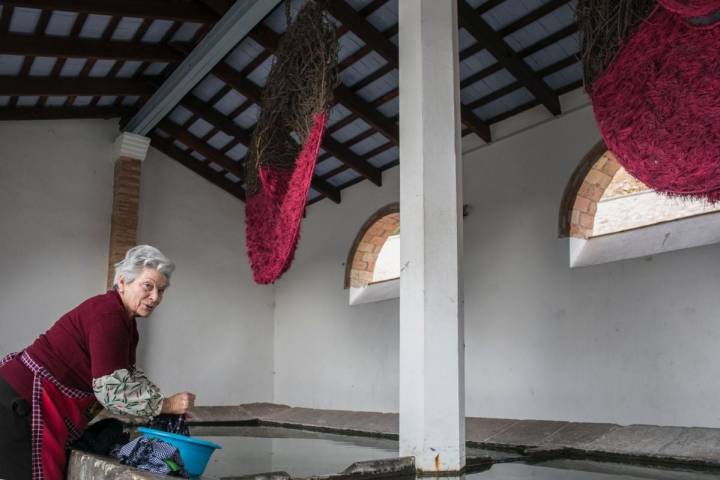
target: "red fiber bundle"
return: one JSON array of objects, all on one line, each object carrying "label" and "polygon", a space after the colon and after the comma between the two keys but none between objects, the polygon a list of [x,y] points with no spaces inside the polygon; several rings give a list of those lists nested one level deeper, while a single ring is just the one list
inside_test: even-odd
[{"label": "red fiber bundle", "polygon": [[[592,86],[590,93],[597,122],[608,147],[631,174],[655,190],[673,195],[699,197],[714,201],[720,200],[720,23],[700,27],[689,24],[687,19],[658,6],[642,24],[637,32],[628,38],[611,64]],[[693,14],[719,2],[702,1],[660,0],[662,4],[680,4],[693,9]]]},{"label": "red fiber bundle", "polygon": [[259,167],[259,180],[262,186],[258,193],[247,197],[246,212],[246,246],[255,282],[262,284],[268,284],[273,282],[289,268],[299,237],[300,224],[328,115],[323,112],[315,116],[312,128],[292,170],[263,166]]},{"label": "red fiber bundle", "polygon": [[706,16],[720,9],[720,1],[716,0],[658,0],[658,2],[668,10],[677,14],[688,17],[697,17]]}]

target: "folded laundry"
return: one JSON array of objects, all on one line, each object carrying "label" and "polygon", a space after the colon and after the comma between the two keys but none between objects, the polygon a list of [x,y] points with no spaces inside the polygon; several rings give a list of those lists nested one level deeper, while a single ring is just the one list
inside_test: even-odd
[{"label": "folded laundry", "polygon": [[183,477],[187,478],[188,476],[177,448],[167,443],[157,439],[152,439],[145,437],[139,437],[134,440],[121,447],[113,452],[113,456],[118,459],[121,463],[145,470],[155,473]]}]

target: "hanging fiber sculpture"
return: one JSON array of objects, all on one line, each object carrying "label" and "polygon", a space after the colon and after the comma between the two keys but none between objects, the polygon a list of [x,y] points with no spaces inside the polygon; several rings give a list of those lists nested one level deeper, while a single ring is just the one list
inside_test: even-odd
[{"label": "hanging fiber sculpture", "polygon": [[[697,197],[713,201],[720,201],[720,22],[700,26],[693,23],[694,17],[708,15],[720,9],[720,0],[660,0],[645,19],[639,20],[650,4],[646,0],[614,1],[581,0],[578,5],[578,20],[582,38],[584,72],[597,123],[608,147],[627,171],[654,190],[674,196]],[[592,18],[593,9],[605,13]],[[612,44],[615,40],[618,44],[613,52]]]},{"label": "hanging fiber sculpture", "polygon": [[308,0],[290,25],[288,8],[288,27],[275,52],[276,57],[262,94],[262,110],[254,131],[246,168],[246,246],[255,282],[262,284],[273,283],[290,267],[299,237],[300,225],[332,99],[333,91],[337,84],[337,63],[338,45],[334,27],[327,19],[319,2]]}]

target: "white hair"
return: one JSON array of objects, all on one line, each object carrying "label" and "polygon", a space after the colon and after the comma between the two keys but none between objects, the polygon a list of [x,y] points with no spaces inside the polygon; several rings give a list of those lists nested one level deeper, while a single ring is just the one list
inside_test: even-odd
[{"label": "white hair", "polygon": [[151,268],[156,270],[163,274],[169,280],[175,268],[174,263],[165,256],[161,251],[154,247],[147,245],[138,245],[128,250],[124,259],[115,264],[115,272],[113,282],[113,288],[117,288],[119,279],[122,275],[127,283],[132,283],[144,268]]}]

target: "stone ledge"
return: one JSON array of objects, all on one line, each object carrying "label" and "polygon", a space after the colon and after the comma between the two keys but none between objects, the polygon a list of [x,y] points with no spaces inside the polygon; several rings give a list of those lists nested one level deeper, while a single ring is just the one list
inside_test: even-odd
[{"label": "stone ledge", "polygon": [[[502,449],[521,454],[526,452],[540,456],[563,452],[571,456],[600,457],[622,461],[629,460],[660,464],[680,464],[720,468],[720,428],[668,427],[645,425],[622,426],[617,424],[555,421],[503,419],[468,417],[466,421],[466,440],[469,447]],[[332,433],[398,439],[399,421],[397,414],[389,413],[310,409],[267,403],[253,403],[230,407],[197,407],[189,424],[209,424],[278,426]]]}]

